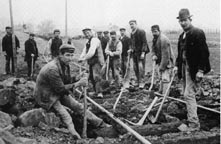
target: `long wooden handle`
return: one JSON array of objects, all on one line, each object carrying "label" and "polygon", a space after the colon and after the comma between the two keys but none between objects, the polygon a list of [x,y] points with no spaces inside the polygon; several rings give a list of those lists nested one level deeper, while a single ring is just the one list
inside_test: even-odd
[{"label": "long wooden handle", "polygon": [[154,61],[153,64],[152,77],[151,81],[151,85],[149,89],[149,91],[152,90],[153,84],[154,82],[155,70],[156,61]]},{"label": "long wooden handle", "polygon": [[87,108],[87,97],[86,99],[87,95],[87,91],[85,86],[84,91],[84,114],[83,127],[82,137],[85,138],[87,138],[87,118],[86,114]]},{"label": "long wooden handle", "polygon": [[147,116],[156,102],[157,102],[158,98],[157,96],[156,96],[150,105],[147,109],[145,113],[138,123],[138,124],[143,125],[144,122]]},{"label": "long wooden handle", "polygon": [[106,70],[106,80],[108,80],[109,76],[109,66],[110,56],[108,54],[107,58],[106,67],[107,65]]},{"label": "long wooden handle", "polygon": [[[221,112],[210,108],[199,105],[197,105],[197,107],[202,109],[206,110],[220,114],[221,114]],[[186,104],[187,102],[180,99],[175,98],[168,96],[166,97],[172,100],[173,100]],[[155,94],[159,96],[164,96],[162,94],[155,92]]]},{"label": "long wooden handle", "polygon": [[112,119],[120,125],[129,132],[133,135],[141,142],[144,144],[151,144],[149,141],[142,136],[127,125],[121,121],[121,120],[117,118],[111,113],[101,106],[91,99],[92,98],[87,97],[87,101],[88,100],[97,107],[103,112],[105,113]]},{"label": "long wooden handle", "polygon": [[113,107],[114,112],[115,110],[117,105],[121,97],[124,90],[124,88],[122,88],[120,93],[119,96],[118,96],[116,101]]},{"label": "long wooden handle", "polygon": [[126,70],[124,77],[124,81],[125,80],[127,75],[128,75],[128,69],[130,69],[130,62],[131,54],[129,52],[128,58]]},{"label": "long wooden handle", "polygon": [[164,102],[165,101],[168,94],[170,88],[172,84],[173,80],[175,76],[175,74],[173,74],[173,76],[167,88],[162,101],[160,106],[155,117],[154,121],[156,122],[160,113],[163,106]]}]

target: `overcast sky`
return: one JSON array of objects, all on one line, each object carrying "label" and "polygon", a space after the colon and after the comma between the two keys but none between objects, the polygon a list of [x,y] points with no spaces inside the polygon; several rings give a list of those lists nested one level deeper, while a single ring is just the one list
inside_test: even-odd
[{"label": "overcast sky", "polygon": [[[190,12],[193,16],[193,21],[194,25],[199,26],[203,28],[219,28],[220,24],[220,0],[68,0],[68,28],[83,28],[87,26],[100,26],[107,25],[111,23],[120,26],[128,26],[128,21],[131,19],[136,19],[141,27],[148,28],[154,24],[158,24],[164,29],[168,28],[170,29],[174,28],[179,29],[180,27],[176,18],[180,9],[183,8],[189,8]],[[28,23],[38,24],[42,21],[48,19],[53,20],[57,28],[64,29],[64,25],[65,19],[64,15],[65,9],[65,0],[12,0],[13,5],[13,9],[14,23]],[[9,21],[9,7],[8,0],[0,0],[0,23],[7,25]]]}]

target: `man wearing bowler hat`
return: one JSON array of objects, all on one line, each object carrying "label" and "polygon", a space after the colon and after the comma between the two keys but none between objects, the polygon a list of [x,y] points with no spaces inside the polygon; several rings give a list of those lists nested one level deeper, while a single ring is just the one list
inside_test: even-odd
[{"label": "man wearing bowler hat", "polygon": [[137,77],[137,83],[140,88],[143,88],[145,83],[143,81],[145,73],[146,55],[150,51],[148,46],[146,36],[146,32],[143,30],[137,27],[137,23],[136,20],[130,20],[129,23],[132,31],[131,34],[131,48],[128,52],[132,54],[133,64],[134,69],[136,77]]},{"label": "man wearing bowler hat", "polygon": [[104,65],[104,58],[103,51],[102,49],[100,40],[98,38],[94,37],[90,28],[86,28],[82,30],[84,34],[88,40],[83,50],[79,60],[81,62],[86,60],[89,66],[89,80],[91,80],[94,89],[98,97],[103,97],[102,90],[101,81],[102,83],[102,69]]},{"label": "man wearing bowler hat", "polygon": [[178,72],[178,77],[183,79],[183,94],[187,103],[186,106],[187,106],[187,110],[188,126],[186,130],[187,131],[192,131],[199,130],[200,126],[199,119],[197,115],[197,105],[195,96],[196,94],[196,89],[197,83],[199,83],[204,75],[210,71],[209,52],[208,47],[206,42],[206,38],[204,32],[200,29],[195,27],[191,24],[192,20],[189,10],[185,8],[186,9],[182,9],[179,11],[179,15],[177,18],[183,30],[182,34],[179,36],[178,45],[178,56],[176,60],[176,67],[174,68],[174,72]]}]

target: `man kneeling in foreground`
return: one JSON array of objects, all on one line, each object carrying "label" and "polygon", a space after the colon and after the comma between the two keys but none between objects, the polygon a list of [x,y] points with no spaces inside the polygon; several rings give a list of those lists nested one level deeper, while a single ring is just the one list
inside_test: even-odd
[{"label": "man kneeling in foreground", "polygon": [[[34,93],[37,103],[43,108],[47,110],[53,109],[59,114],[61,118],[68,128],[70,132],[74,137],[80,139],[81,137],[76,131],[70,115],[67,111],[64,106],[65,106],[78,113],[83,115],[83,105],[78,102],[70,95],[69,94],[69,90],[81,86],[87,86],[88,82],[87,78],[83,78],[76,82],[76,79],[71,77],[70,74],[70,69],[69,64],[73,58],[75,49],[72,45],[64,44],[59,49],[59,56],[44,66],[40,71],[36,81],[36,85]],[[107,124],[103,122],[103,120],[99,118],[91,112],[88,109],[86,113],[88,121],[96,127],[101,128],[102,128],[108,125]]]}]

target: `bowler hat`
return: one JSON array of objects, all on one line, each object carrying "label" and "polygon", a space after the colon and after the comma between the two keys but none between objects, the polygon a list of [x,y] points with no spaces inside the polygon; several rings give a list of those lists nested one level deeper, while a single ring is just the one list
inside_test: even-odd
[{"label": "bowler hat", "polygon": [[190,13],[188,9],[184,8],[185,9],[181,9],[179,12],[179,16],[176,18],[181,20],[183,19],[186,19],[192,17],[192,15],[190,15]]},{"label": "bowler hat", "polygon": [[66,51],[72,53],[74,53],[75,49],[76,48],[72,45],[68,44],[64,44],[60,46],[59,51],[62,52]]}]

